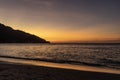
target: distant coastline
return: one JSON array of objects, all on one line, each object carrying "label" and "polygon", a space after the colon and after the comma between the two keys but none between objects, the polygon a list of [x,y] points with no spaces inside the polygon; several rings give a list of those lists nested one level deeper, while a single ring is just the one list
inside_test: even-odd
[{"label": "distant coastline", "polygon": [[120,45],[120,43],[50,43],[53,44],[68,44],[73,45],[71,44],[82,45]]}]

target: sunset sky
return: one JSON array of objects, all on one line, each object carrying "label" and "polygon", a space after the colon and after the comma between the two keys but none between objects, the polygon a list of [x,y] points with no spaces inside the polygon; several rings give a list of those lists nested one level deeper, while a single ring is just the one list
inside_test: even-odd
[{"label": "sunset sky", "polygon": [[52,42],[120,42],[120,0],[0,0],[0,23],[11,26],[12,27],[15,29],[19,29],[36,35],[45,39]]}]

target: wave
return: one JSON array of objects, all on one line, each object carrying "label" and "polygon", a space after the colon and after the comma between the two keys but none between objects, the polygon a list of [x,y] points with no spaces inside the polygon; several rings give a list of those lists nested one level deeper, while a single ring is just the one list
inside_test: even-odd
[{"label": "wave", "polygon": [[[1,58],[9,58],[18,59],[27,60],[40,61],[50,62],[57,63],[62,63],[69,64],[82,65],[92,66],[99,67],[106,67],[113,68],[120,69],[120,67],[119,67],[107,65],[98,63],[99,64],[95,63],[90,63],[77,61],[67,60],[60,60],[52,59],[38,58],[26,58],[20,57],[8,56],[4,56],[0,55]],[[111,62],[110,63],[112,62],[118,64],[118,66],[119,66],[120,62],[116,62],[110,61],[105,60],[107,62]],[[104,60],[103,60],[103,61],[104,61]]]}]

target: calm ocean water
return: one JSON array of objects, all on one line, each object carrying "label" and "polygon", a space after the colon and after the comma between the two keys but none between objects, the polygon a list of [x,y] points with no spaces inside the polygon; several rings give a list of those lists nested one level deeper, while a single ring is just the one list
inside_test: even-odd
[{"label": "calm ocean water", "polygon": [[6,56],[22,58],[32,59],[41,60],[51,61],[61,63],[65,63],[81,65],[81,64],[85,65],[96,66],[101,66],[105,67],[114,68],[120,69],[120,45],[81,45],[71,44],[73,45],[67,44],[0,44],[0,56]]}]

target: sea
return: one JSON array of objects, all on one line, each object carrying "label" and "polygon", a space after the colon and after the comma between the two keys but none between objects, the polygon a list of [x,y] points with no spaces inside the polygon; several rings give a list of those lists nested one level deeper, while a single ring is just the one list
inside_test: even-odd
[{"label": "sea", "polygon": [[0,44],[0,58],[3,57],[11,58],[24,59],[30,60],[45,61],[49,62],[69,64],[82,65],[92,66],[101,67],[105,67],[109,68],[120,69],[120,44],[54,44],[50,43],[52,44]]}]

